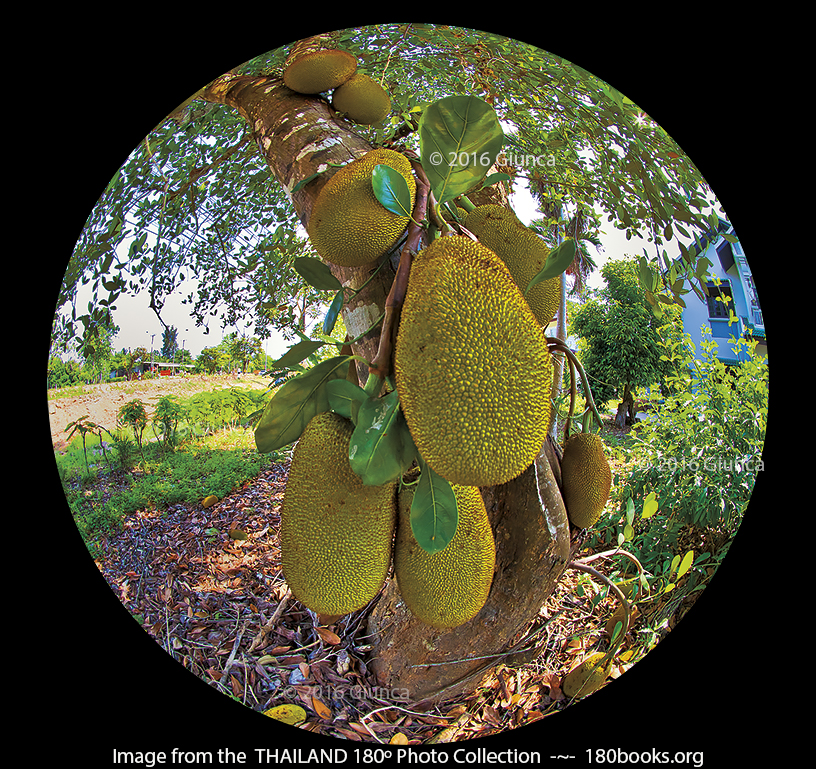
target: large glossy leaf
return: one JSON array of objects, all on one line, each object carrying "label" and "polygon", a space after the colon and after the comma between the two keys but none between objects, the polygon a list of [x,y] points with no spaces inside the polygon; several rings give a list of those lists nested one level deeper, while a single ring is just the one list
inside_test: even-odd
[{"label": "large glossy leaf", "polygon": [[323,333],[329,336],[332,332],[336,323],[338,315],[344,304],[344,292],[341,288],[337,292],[325,316],[323,324]]},{"label": "large glossy leaf", "polygon": [[336,379],[327,383],[326,390],[330,409],[336,413],[352,421],[356,424],[358,411],[361,405],[368,400],[369,396],[362,388],[346,379]]},{"label": "large glossy leaf", "polygon": [[340,281],[333,275],[328,265],[327,265],[319,259],[312,257],[300,257],[295,259],[293,264],[294,268],[304,279],[308,283],[319,290],[337,290],[342,288]]},{"label": "large glossy leaf", "polygon": [[420,459],[421,475],[414,494],[410,512],[410,521],[413,535],[422,549],[431,554],[438,552],[444,549],[454,536],[458,522],[458,510],[455,496],[450,483],[437,474]]},{"label": "large glossy leaf", "polygon": [[362,480],[364,485],[381,485],[398,479],[410,466],[416,454],[416,449],[401,410],[397,392],[393,391],[382,398],[368,398],[360,407],[355,428],[350,441],[349,452],[350,467]]},{"label": "large glossy leaf", "polygon": [[430,182],[432,191],[440,204],[466,193],[481,181],[495,161],[503,147],[504,135],[495,112],[492,107],[483,100],[474,96],[451,96],[436,101],[425,109],[419,123],[420,153],[422,165]]},{"label": "large glossy leaf", "polygon": [[548,255],[545,266],[529,283],[525,290],[525,295],[536,285],[542,281],[559,276],[574,260],[575,250],[575,242],[571,239],[567,239],[552,251]]},{"label": "large glossy leaf", "polygon": [[292,346],[282,357],[270,364],[270,369],[283,369],[291,367],[299,363],[314,353],[318,349],[326,344],[327,342],[311,340],[304,340]]},{"label": "large glossy leaf", "polygon": [[384,164],[379,164],[374,167],[372,174],[372,187],[376,198],[387,210],[398,215],[410,217],[412,213],[410,191],[406,180],[398,171]]},{"label": "large glossy leaf", "polygon": [[326,385],[336,379],[342,379],[346,377],[351,356],[337,356],[318,364],[306,372],[285,382],[266,406],[254,432],[256,447],[260,453],[267,453],[286,446],[298,439],[311,419],[316,415],[330,410]]}]

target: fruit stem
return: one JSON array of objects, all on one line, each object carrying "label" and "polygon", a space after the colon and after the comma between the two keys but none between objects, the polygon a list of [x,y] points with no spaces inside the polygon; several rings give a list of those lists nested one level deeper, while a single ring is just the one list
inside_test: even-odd
[{"label": "fruit stem", "polygon": [[621,645],[627,633],[629,628],[631,609],[628,601],[620,588],[607,577],[593,568],[582,563],[573,561],[568,564],[568,568],[572,568],[589,574],[605,583],[618,599],[623,609],[624,613],[621,630],[599,664],[604,664],[610,659],[614,657],[618,649]]},{"label": "fruit stem", "polygon": [[420,249],[424,229],[416,223],[425,220],[430,190],[430,184],[426,175],[418,161],[409,158],[417,178],[417,190],[412,220],[408,225],[407,237],[402,249],[396,274],[385,303],[385,310],[378,350],[369,367],[370,372],[384,379],[390,374],[393,348],[396,336],[401,308],[405,297],[411,265],[414,256]]},{"label": "fruit stem", "polygon": [[603,421],[598,411],[592,395],[590,386],[585,371],[575,355],[563,341],[556,337],[545,337],[548,345],[552,351],[556,351],[565,354],[570,361],[576,368],[580,374],[587,403],[590,407],[596,419],[599,426],[603,426]]}]

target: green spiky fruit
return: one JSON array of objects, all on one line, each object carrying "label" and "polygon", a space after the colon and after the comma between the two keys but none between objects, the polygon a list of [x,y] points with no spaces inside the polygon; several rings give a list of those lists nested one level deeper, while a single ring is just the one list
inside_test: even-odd
[{"label": "green spiky fruit", "polygon": [[479,488],[453,485],[453,490],[457,501],[458,521],[454,536],[445,548],[435,554],[429,554],[419,546],[411,530],[410,509],[413,491],[407,488],[400,495],[399,506],[400,510],[394,554],[394,568],[400,593],[411,613],[423,622],[437,629],[447,629],[459,626],[471,619],[479,612],[487,599],[492,581],[495,563],[495,542]]},{"label": "green spiky fruit", "polygon": [[391,110],[391,101],[387,91],[378,83],[368,76],[361,73],[357,73],[335,90],[332,96],[332,106],[339,112],[345,113],[348,118],[354,122],[364,125],[370,125],[381,122]]},{"label": "green spiky fruit", "polygon": [[[477,207],[466,216],[464,226],[478,237],[481,242],[496,253],[506,264],[522,292],[526,290],[528,284],[545,266],[549,250],[540,237],[520,221],[512,210],[499,205],[492,204]],[[538,283],[525,296],[539,323],[544,327],[553,319],[559,307],[561,292],[561,281],[559,276]]]},{"label": "green spiky fruit", "polygon": [[393,534],[396,522],[396,489],[394,483],[381,486],[364,486],[359,477],[350,469],[348,455],[353,426],[349,421],[333,413],[322,413],[310,421],[295,447],[280,515],[280,543],[283,574],[294,596],[311,610],[324,615],[343,615],[362,607],[374,597],[383,585],[390,564]]},{"label": "green spiky fruit", "polygon": [[563,679],[561,688],[566,697],[586,696],[599,689],[609,675],[612,663],[611,659],[604,664],[599,664],[604,656],[604,652],[597,652],[590,655],[569,672]]},{"label": "green spiky fruit", "polygon": [[285,85],[292,90],[306,95],[321,93],[339,87],[356,73],[357,58],[349,52],[339,49],[323,49],[321,50],[308,50],[302,53],[295,50],[287,60],[283,77]]},{"label": "green spiky fruit", "polygon": [[386,149],[375,149],[339,170],[322,188],[314,205],[308,227],[310,238],[319,255],[328,262],[344,266],[358,266],[375,260],[395,245],[405,230],[410,218],[389,211],[375,198],[371,176],[376,165],[386,165],[400,173],[408,185],[412,209],[416,193],[416,184],[409,160],[401,153]]},{"label": "green spiky fruit", "polygon": [[394,361],[396,385],[408,427],[421,456],[440,476],[457,485],[486,486],[503,483],[519,475],[533,462],[545,440],[549,423],[552,362],[543,334],[503,261],[486,247],[464,236],[440,237],[416,256],[412,265],[396,343]]},{"label": "green spiky fruit", "polygon": [[598,434],[579,433],[570,437],[565,444],[561,465],[563,496],[569,519],[578,528],[588,528],[597,522],[608,499],[611,487],[611,469],[604,453],[604,445]]}]

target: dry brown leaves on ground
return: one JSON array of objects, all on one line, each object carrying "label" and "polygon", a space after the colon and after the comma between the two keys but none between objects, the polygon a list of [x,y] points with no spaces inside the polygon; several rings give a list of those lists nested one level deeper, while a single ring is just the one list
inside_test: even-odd
[{"label": "dry brown leaves on ground", "polygon": [[166,510],[143,510],[127,518],[121,530],[105,538],[96,563],[113,591],[154,640],[182,666],[218,690],[259,713],[280,704],[299,704],[309,716],[300,728],[350,740],[408,744],[456,741],[500,732],[530,723],[564,708],[569,703],[560,690],[561,677],[591,649],[605,648],[604,623],[615,606],[609,597],[592,606],[593,590],[584,577],[583,596],[577,591],[578,573],[569,571],[526,633],[534,650],[514,657],[492,670],[469,696],[440,704],[426,713],[412,710],[411,703],[385,700],[365,662],[372,641],[365,637],[364,610],[348,616],[327,627],[319,627],[313,614],[289,596],[281,574],[277,535],[280,510],[288,466],[279,464],[262,471],[256,479],[211,507],[175,505]]}]

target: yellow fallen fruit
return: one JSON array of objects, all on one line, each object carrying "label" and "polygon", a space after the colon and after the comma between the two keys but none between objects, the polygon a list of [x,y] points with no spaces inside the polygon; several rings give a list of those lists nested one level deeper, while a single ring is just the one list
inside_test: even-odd
[{"label": "yellow fallen fruit", "polygon": [[203,499],[202,504],[203,508],[208,508],[214,505],[219,502],[219,498],[214,495],[208,495]]}]

